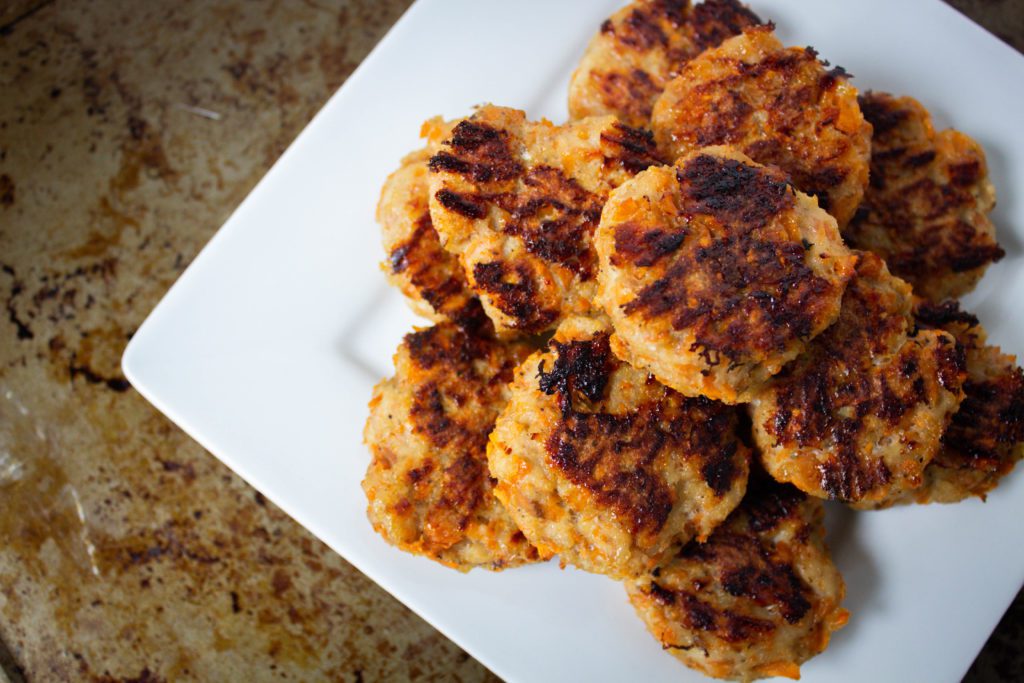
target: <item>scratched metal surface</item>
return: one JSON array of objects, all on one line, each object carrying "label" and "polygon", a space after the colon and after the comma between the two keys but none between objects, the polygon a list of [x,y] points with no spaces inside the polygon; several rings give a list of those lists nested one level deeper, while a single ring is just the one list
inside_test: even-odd
[{"label": "scratched metal surface", "polygon": [[[72,0],[19,0],[0,4],[0,310],[0,682],[67,680],[107,681],[232,680],[488,680],[486,670],[296,525],[173,426],[129,388],[117,368],[125,342],[157,300],[298,132],[402,12],[408,0],[289,2],[228,0],[137,3]],[[969,674],[970,681],[1022,680],[1024,602],[1019,597]],[[1016,0],[956,0],[954,4],[1016,46],[1024,49],[1024,4]]]}]

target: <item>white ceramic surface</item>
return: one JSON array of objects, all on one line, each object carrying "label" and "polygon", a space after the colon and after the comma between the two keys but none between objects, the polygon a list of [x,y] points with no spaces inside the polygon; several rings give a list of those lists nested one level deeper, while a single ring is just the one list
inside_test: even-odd
[{"label": "white ceramic surface", "polygon": [[[486,101],[523,108],[532,116],[564,120],[568,76],[601,20],[621,3],[610,0],[501,3],[469,0],[422,0],[409,11],[289,148],[147,319],[124,354],[124,372],[136,388],[198,441],[339,553],[500,675],[512,681],[703,681],[659,648],[632,612],[620,585],[601,577],[548,564],[493,574],[482,570],[463,575],[390,548],[370,530],[359,484],[369,457],[360,436],[372,384],[391,371],[390,354],[415,321],[377,268],[383,256],[373,215],[380,186],[403,154],[417,147],[420,121],[438,113],[453,118]],[[849,623],[825,653],[802,668],[807,681],[959,681],[1024,579],[1024,473],[1017,472],[985,502],[861,513],[830,509],[830,543],[848,583]],[[784,42],[816,46],[822,57],[849,69],[857,86],[914,95],[933,111],[939,126],[954,124],[984,143],[1000,198],[995,220],[1008,253],[967,300],[1005,350],[1024,354],[1024,325],[1017,316],[1023,299],[1024,141],[1018,122],[1024,107],[1024,58],[937,0],[865,1],[753,0],[756,12],[775,21]]]}]

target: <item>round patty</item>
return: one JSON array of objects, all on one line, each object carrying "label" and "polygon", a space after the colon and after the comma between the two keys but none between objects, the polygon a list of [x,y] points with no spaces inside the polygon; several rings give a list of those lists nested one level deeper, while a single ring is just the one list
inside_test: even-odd
[{"label": "round patty", "polygon": [[860,98],[861,111],[874,128],[871,146],[870,182],[859,210],[842,234],[852,246],[880,254],[894,274],[910,282],[916,294],[937,301],[965,294],[973,289],[989,264],[999,260],[1005,253],[995,240],[995,228],[988,216],[995,204],[995,190],[988,177],[985,155],[978,142],[956,130],[934,131],[929,113],[918,101],[908,97],[897,98],[889,94],[868,92]]},{"label": "round patty", "polygon": [[667,83],[678,74],[684,64],[707,48],[715,46],[749,26],[760,24],[761,20],[737,0],[707,0],[694,6],[687,0],[637,0],[618,11],[601,24],[599,33],[593,38],[571,80],[569,90],[569,113],[572,120],[588,116],[612,114],[628,126],[648,127],[654,102]]},{"label": "round patty", "polygon": [[428,173],[427,162],[432,153],[428,147],[404,157],[400,167],[388,177],[383,187],[377,209],[377,219],[382,231],[383,245],[388,258],[382,267],[391,283],[403,293],[414,312],[436,322],[451,320],[468,329],[483,329],[489,326],[489,322],[475,294],[470,287],[457,257],[444,249],[434,228],[429,213]]},{"label": "round patty", "polygon": [[797,188],[818,198],[820,205],[835,217],[841,228],[850,220],[861,200],[868,178],[871,127],[864,119],[858,106],[856,89],[848,83],[845,72],[839,67],[826,71],[812,48],[784,48],[768,26],[751,28],[688,62],[678,77],[671,81],[655,104],[651,122],[659,147],[672,158],[694,149],[715,144],[731,144],[761,163],[777,165],[788,173]]},{"label": "round patty", "polygon": [[516,370],[511,398],[493,430],[487,454],[491,473],[498,481],[495,491],[527,537],[544,553],[560,553],[563,562],[620,579],[639,575],[659,563],[676,543],[706,537],[740,501],[746,487],[750,451],[738,439],[736,410],[705,398],[687,398],[616,359],[610,351],[607,326],[597,320],[576,318],[562,324],[546,351],[535,353]]},{"label": "round patty", "polygon": [[517,364],[529,354],[529,347],[517,343],[505,344],[469,335],[450,322],[408,334],[395,355],[395,376],[379,383],[374,390],[363,436],[373,455],[362,485],[369,502],[367,514],[375,530],[390,543],[406,551],[425,556],[464,572],[478,566],[496,570],[540,559],[538,551],[528,542],[493,493],[493,484],[487,470],[486,453],[487,436],[508,397],[507,385]]},{"label": "round patty", "polygon": [[551,330],[566,316],[589,312],[596,287],[592,236],[609,191],[657,160],[651,135],[623,126],[612,116],[593,118],[558,127],[546,121],[529,122],[521,111],[487,105],[478,109],[472,117],[458,122],[428,164],[432,172],[430,183],[430,215],[446,249],[458,255],[472,288],[480,297],[500,336]]},{"label": "round patty", "polygon": [[625,584],[637,613],[664,648],[687,665],[712,677],[746,681],[773,676],[799,678],[799,665],[825,649],[833,632],[845,624],[849,614],[840,606],[846,590],[842,577],[832,562],[824,541],[823,504],[789,486],[752,477],[748,494],[739,507],[705,543],[689,542],[676,556],[646,576]]},{"label": "round patty", "polygon": [[1024,454],[1024,371],[1017,365],[1015,357],[1005,354],[997,347],[986,344],[986,332],[974,315],[961,310],[954,300],[939,305],[919,300],[914,310],[915,323],[921,328],[940,329],[952,334],[965,350],[967,377],[963,385],[964,399],[942,437],[940,448],[925,470],[923,485],[890,502],[953,503],[974,496],[984,498],[1014,467]]},{"label": "round patty", "polygon": [[842,295],[856,260],[842,243],[835,220],[806,195],[794,189],[780,170],[755,164],[748,157],[728,147],[711,147],[686,155],[672,167],[651,167],[613,192],[605,207],[594,244],[600,259],[600,299],[614,326],[613,350],[635,367],[650,371],[662,382],[688,396],[702,395],[729,403],[748,402],[761,386],[837,318]]},{"label": "round patty", "polygon": [[861,251],[856,274],[848,285],[838,321],[810,344],[804,354],[775,377],[751,405],[755,440],[765,467],[776,480],[792,483],[809,494],[868,506],[921,485],[923,471],[938,450],[940,439],[963,396],[962,387],[965,375],[963,353],[952,336],[944,331],[914,328],[911,313],[910,285],[890,274],[879,256]]}]

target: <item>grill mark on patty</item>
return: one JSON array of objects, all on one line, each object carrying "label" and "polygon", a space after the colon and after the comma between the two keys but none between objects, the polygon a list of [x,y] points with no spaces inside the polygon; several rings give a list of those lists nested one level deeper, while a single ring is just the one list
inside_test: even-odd
[{"label": "grill mark on patty", "polygon": [[388,258],[392,273],[405,275],[413,287],[435,312],[448,318],[461,327],[472,330],[486,331],[490,324],[478,299],[471,294],[467,280],[461,266],[455,257],[444,250],[432,225],[429,213],[424,212],[416,222],[412,235],[393,249]]},{"label": "grill mark on patty", "polygon": [[601,333],[588,340],[575,340],[565,343],[555,341],[551,343],[556,357],[550,372],[544,372],[545,361],[541,360],[538,369],[538,386],[542,392],[548,395],[558,394],[562,403],[562,412],[567,413],[572,410],[574,396],[581,395],[591,403],[596,403],[604,397],[610,375],[618,365],[611,355],[608,333]]},{"label": "grill mark on patty", "polygon": [[525,173],[522,187],[517,193],[494,196],[489,198],[510,214],[504,232],[520,238],[529,252],[549,262],[557,263],[580,275],[583,280],[592,279],[596,258],[591,245],[593,233],[599,220],[604,201],[601,197],[586,190],[574,179],[567,176],[559,170],[549,166],[538,166]]},{"label": "grill mark on patty", "polygon": [[489,295],[494,306],[503,313],[513,319],[510,327],[525,332],[539,332],[548,328],[558,317],[560,312],[556,309],[548,309],[541,306],[532,272],[526,263],[507,263],[499,261],[476,264],[473,269],[473,279],[476,287]]},{"label": "grill mark on patty", "polygon": [[484,218],[487,214],[487,209],[486,205],[479,196],[470,194],[457,193],[447,189],[441,189],[434,196],[442,206],[447,209],[468,218],[476,220]]},{"label": "grill mark on patty", "polygon": [[624,223],[614,227],[614,244],[615,250],[610,259],[612,264],[619,267],[632,263],[640,267],[651,267],[664,257],[675,252],[683,243],[689,233],[684,229],[668,230],[660,227],[652,228],[634,223]]},{"label": "grill mark on patty", "polygon": [[682,169],[677,169],[677,179],[684,194],[694,201],[693,212],[713,216],[724,224],[749,230],[761,226],[774,215],[793,205],[793,193],[786,181],[764,169],[754,167],[734,159],[726,159],[706,154],[695,155]]},{"label": "grill mark on patty", "polygon": [[648,72],[638,68],[634,68],[628,72],[606,71],[593,70],[589,75],[593,87],[598,91],[601,102],[609,109],[630,122],[642,122],[649,121],[654,101],[663,89],[663,83],[654,80]]},{"label": "grill mark on patty", "polygon": [[619,26],[612,29],[620,42],[639,51],[649,51],[657,47],[663,47],[667,44],[668,39],[658,22],[659,15],[680,16],[685,16],[688,9],[689,2],[685,0],[673,2],[667,1],[644,6],[638,5],[625,18]]},{"label": "grill mark on patty", "polygon": [[750,529],[757,533],[770,532],[784,521],[793,519],[798,515],[801,505],[807,500],[807,496],[794,486],[769,482],[762,477],[751,477],[746,498],[743,504],[743,508]]},{"label": "grill mark on patty", "polygon": [[980,321],[974,314],[961,310],[959,302],[955,300],[949,300],[941,303],[920,302],[915,306],[913,314],[916,322],[922,327],[936,329],[942,329],[956,335],[956,325],[963,325],[969,328],[980,326]]},{"label": "grill mark on patty", "polygon": [[488,350],[488,341],[458,330],[453,330],[447,326],[440,324],[405,335],[404,344],[413,363],[423,370],[444,369],[454,374],[463,375],[471,370],[472,361],[486,357]]},{"label": "grill mark on patty", "polygon": [[[882,459],[862,459],[860,441],[870,415],[896,426],[907,413],[930,402],[921,368],[922,346],[912,340],[906,341],[881,369],[874,366],[877,354],[886,354],[889,343],[907,333],[908,319],[871,286],[881,276],[883,265],[879,258],[864,253],[858,266],[858,274],[847,288],[839,320],[813,341],[804,358],[784,369],[773,382],[774,416],[763,426],[779,445],[821,449],[827,456],[817,462],[821,489],[832,498],[853,501],[890,482],[893,474]],[[935,367],[940,385],[956,394],[964,378],[963,355],[948,337],[938,337]]]},{"label": "grill mark on patty", "polygon": [[468,454],[454,460],[442,473],[439,487],[442,492],[440,497],[428,509],[425,516],[424,534],[433,547],[443,548],[452,546],[461,539],[471,517],[481,506],[485,489],[489,482],[486,464],[481,458]]},{"label": "grill mark on patty", "polygon": [[693,34],[696,48],[693,52],[693,56],[708,48],[716,47],[726,39],[739,34],[746,28],[764,23],[760,17],[736,0],[705,0],[693,7],[691,21],[693,28]]},{"label": "grill mark on patty", "polygon": [[612,164],[619,164],[630,173],[636,174],[651,166],[663,164],[663,160],[658,153],[652,132],[646,130],[632,127],[616,122],[611,129],[601,133],[601,141],[613,149],[605,151],[606,167]]},{"label": "grill mark on patty", "polygon": [[[628,315],[638,314],[648,319],[667,316],[674,330],[692,329],[695,339],[690,351],[699,351],[709,365],[717,365],[725,355],[731,363],[741,363],[754,353],[784,349],[792,340],[809,337],[822,307],[826,305],[835,287],[808,267],[804,245],[785,241],[766,226],[770,219],[794,205],[793,189],[771,171],[708,155],[697,155],[676,174],[684,198],[682,212],[694,220],[705,217],[723,225],[725,236],[689,250],[675,251],[663,276],[641,289],[622,309]],[[676,240],[645,233],[632,238],[633,227],[615,227],[617,245],[621,234],[625,252],[614,257],[620,262],[635,256],[638,266],[653,264]]]},{"label": "grill mark on patty", "polygon": [[740,459],[747,455],[738,442],[736,412],[729,407],[705,398],[690,399],[666,388],[662,399],[645,402],[623,415],[601,412],[610,375],[622,364],[612,357],[606,332],[587,340],[551,343],[555,358],[550,371],[545,370],[546,358],[538,366],[538,388],[547,395],[556,395],[562,417],[545,443],[550,463],[575,484],[593,492],[598,501],[630,520],[634,533],[655,537],[664,525],[675,503],[674,495],[660,475],[661,461],[670,450],[682,450],[684,457],[697,459],[697,468],[716,495],[725,495],[741,474]]},{"label": "grill mark on patty", "polygon": [[453,130],[451,138],[443,143],[452,151],[441,151],[433,156],[428,163],[429,169],[434,172],[450,172],[470,178],[477,182],[496,182],[512,180],[522,174],[523,169],[510,145],[509,134],[505,131],[467,119],[460,122]]}]

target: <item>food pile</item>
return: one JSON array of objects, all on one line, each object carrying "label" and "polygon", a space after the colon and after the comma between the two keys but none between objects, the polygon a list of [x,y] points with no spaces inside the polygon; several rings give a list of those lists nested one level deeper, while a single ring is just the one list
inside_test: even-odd
[{"label": "food pile", "polygon": [[407,156],[384,185],[378,210],[390,280],[434,326],[408,333],[395,355],[395,375],[375,387],[364,437],[373,455],[364,483],[371,524],[389,543],[463,571],[476,567],[498,570],[552,558],[622,581],[638,614],[664,648],[692,667],[717,678],[799,677],[799,665],[826,648],[831,633],[845,624],[844,583],[824,544],[823,499],[863,509],[984,497],[1024,454],[1024,375],[1013,357],[986,343],[984,327],[954,299],[972,289],[988,265],[1002,257],[989,216],[995,200],[982,148],[962,132],[934,130],[928,112],[912,98],[855,90],[846,71],[822,61],[811,47],[784,47],[768,24],[735,0],[638,0],[604,21],[571,79],[568,122],[529,121],[523,111],[487,104],[460,121],[427,120],[424,148]]}]

